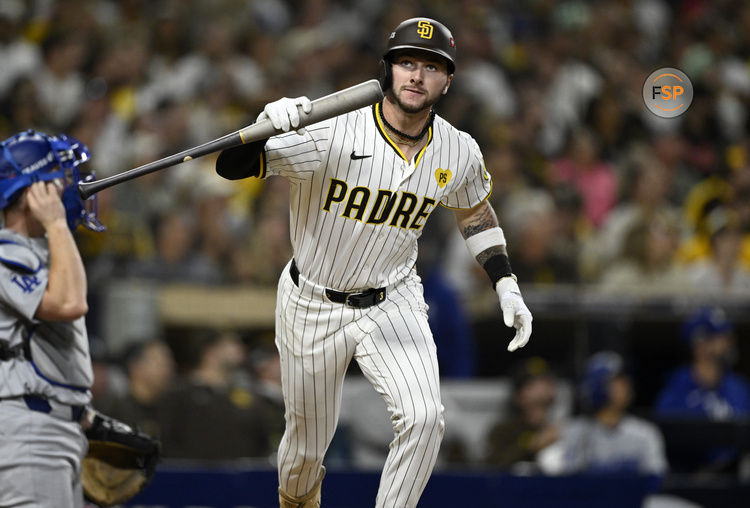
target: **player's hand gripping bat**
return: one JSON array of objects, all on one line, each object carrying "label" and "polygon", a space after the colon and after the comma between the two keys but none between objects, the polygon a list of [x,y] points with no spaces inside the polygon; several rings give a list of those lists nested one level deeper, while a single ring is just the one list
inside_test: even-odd
[{"label": "player's hand gripping bat", "polygon": [[[178,153],[144,165],[111,176],[100,180],[79,183],[78,190],[81,198],[85,199],[102,190],[126,181],[184,162],[215,152],[266,138],[282,132],[274,128],[270,120],[266,118],[232,133]],[[336,92],[313,101],[311,111],[307,114],[299,106],[300,123],[298,129],[375,103],[384,97],[379,82],[373,79]]]}]

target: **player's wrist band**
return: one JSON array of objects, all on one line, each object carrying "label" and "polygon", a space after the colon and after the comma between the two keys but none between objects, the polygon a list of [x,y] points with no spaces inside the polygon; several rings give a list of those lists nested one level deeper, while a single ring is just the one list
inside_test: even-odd
[{"label": "player's wrist band", "polygon": [[481,253],[491,247],[504,246],[506,245],[506,240],[502,229],[498,226],[480,232],[466,239],[466,244],[473,258],[475,258]]},{"label": "player's wrist band", "polygon": [[483,265],[483,267],[487,273],[491,281],[493,289],[494,289],[498,281],[505,277],[513,277],[515,280],[515,275],[513,275],[508,256],[503,254],[496,254],[488,259]]}]

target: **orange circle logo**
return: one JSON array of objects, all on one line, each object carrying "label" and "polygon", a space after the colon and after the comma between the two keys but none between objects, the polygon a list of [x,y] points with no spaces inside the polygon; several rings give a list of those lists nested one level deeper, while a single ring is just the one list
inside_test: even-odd
[{"label": "orange circle logo", "polygon": [[650,74],[643,85],[643,96],[644,102],[649,111],[662,118],[674,118],[684,113],[692,103],[693,97],[693,86],[686,74],[676,68],[661,68]]}]

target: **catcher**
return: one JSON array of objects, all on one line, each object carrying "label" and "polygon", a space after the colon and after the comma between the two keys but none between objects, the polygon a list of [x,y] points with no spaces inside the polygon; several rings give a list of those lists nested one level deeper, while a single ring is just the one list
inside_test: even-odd
[{"label": "catcher", "polygon": [[[80,166],[89,159],[89,152],[82,143],[66,135],[51,136],[29,130],[15,135],[0,143],[0,208],[4,225],[0,231],[0,506],[83,507],[84,489],[91,500],[105,506],[125,501],[137,493],[153,475],[159,447],[155,440],[101,415],[89,408],[93,378],[85,321],[87,308],[85,271],[72,232],[80,225],[95,231],[104,230],[96,215],[96,197],[83,202],[77,192],[77,182],[93,179],[93,174],[83,175]],[[90,455],[84,459],[90,444]]]}]

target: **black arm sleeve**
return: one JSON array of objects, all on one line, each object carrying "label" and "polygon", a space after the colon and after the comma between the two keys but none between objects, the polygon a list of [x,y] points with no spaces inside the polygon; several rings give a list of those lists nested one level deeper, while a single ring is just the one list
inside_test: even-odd
[{"label": "black arm sleeve", "polygon": [[250,177],[263,177],[264,170],[262,158],[263,150],[268,138],[226,149],[221,152],[216,162],[216,171],[219,176],[229,180],[238,180]]}]

